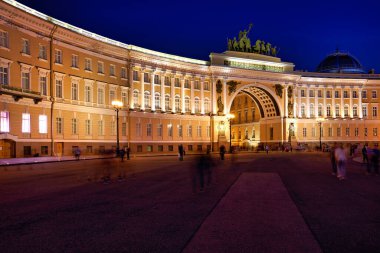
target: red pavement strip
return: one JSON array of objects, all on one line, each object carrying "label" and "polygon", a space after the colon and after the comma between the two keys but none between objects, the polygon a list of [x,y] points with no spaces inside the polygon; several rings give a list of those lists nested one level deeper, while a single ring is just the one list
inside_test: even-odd
[{"label": "red pavement strip", "polygon": [[184,250],[183,253],[202,252],[229,252],[258,252],[262,253],[271,252],[307,253],[322,252],[317,242],[305,223],[301,215],[289,195],[278,174],[274,173],[243,173],[206,219]]}]

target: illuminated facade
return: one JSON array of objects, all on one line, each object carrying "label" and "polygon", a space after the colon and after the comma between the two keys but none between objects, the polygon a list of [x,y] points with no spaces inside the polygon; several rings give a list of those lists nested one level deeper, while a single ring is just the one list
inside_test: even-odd
[{"label": "illuminated facade", "polygon": [[345,141],[350,142],[378,142],[378,112],[380,75],[371,74],[313,73],[293,71],[294,65],[272,56],[230,51],[219,54],[212,53],[209,62],[171,55],[117,42],[54,19],[11,0],[0,1],[0,158],[38,155],[71,155],[74,148],[81,147],[83,154],[97,154],[116,147],[116,114],[111,101],[118,100],[124,103],[119,113],[120,146],[130,146],[133,153],[175,153],[179,144],[183,144],[187,152],[203,152],[209,148],[216,150],[222,144],[227,146],[229,141],[229,128],[226,114],[230,112],[236,114],[232,123],[232,142],[233,146],[252,147],[264,143],[275,145],[291,142],[314,144],[319,143],[318,117],[327,119],[322,123],[323,133],[323,142]]}]

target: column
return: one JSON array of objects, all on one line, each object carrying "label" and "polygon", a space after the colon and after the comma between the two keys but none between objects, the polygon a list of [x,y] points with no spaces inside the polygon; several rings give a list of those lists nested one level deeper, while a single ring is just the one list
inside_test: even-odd
[{"label": "column", "polygon": [[160,83],[161,81],[160,85],[160,89],[161,97],[160,95],[161,101],[160,103],[161,107],[161,111],[166,111],[165,104],[165,75],[162,75],[161,78]]},{"label": "column", "polygon": [[335,106],[335,90],[336,89],[332,88],[331,96],[332,106],[331,104],[332,116],[334,118],[336,118],[336,114],[335,111],[336,113]]},{"label": "column", "polygon": [[288,84],[284,85],[284,117],[286,117],[287,118],[289,114],[288,109],[288,85],[286,85]]},{"label": "column", "polygon": [[359,118],[363,118],[362,105],[362,88],[359,88],[358,95],[359,95],[358,106],[358,112]]},{"label": "column", "polygon": [[172,106],[171,110],[174,114],[176,112],[175,109],[175,89],[174,85],[175,79],[175,75],[173,74],[171,78],[171,108]]},{"label": "column", "polygon": [[181,96],[181,113],[185,113],[186,112],[185,109],[185,94],[184,90],[185,80],[185,75],[183,75],[180,82],[181,86],[180,90],[181,94],[180,92]]},{"label": "column", "polygon": [[226,115],[228,111],[227,110],[227,93],[226,95],[227,89],[227,78],[223,78],[223,102],[224,108],[223,112],[225,116]]},{"label": "column", "polygon": [[145,110],[144,92],[145,87],[144,86],[144,73],[142,69],[140,75],[141,76],[140,85],[140,106],[141,110]]},{"label": "column", "polygon": [[323,109],[322,114],[325,119],[327,116],[327,111],[326,96],[326,87],[323,87],[322,92],[323,92],[322,96],[323,94]]},{"label": "column", "polygon": [[341,105],[340,109],[341,113],[341,118],[344,118],[345,117],[344,112],[344,106],[345,108],[344,103],[343,92],[343,88],[341,85],[340,93],[340,97],[341,103],[340,101]]},{"label": "column", "polygon": [[350,87],[349,92],[349,114],[350,118],[353,118],[353,100],[352,93],[353,87]]},{"label": "column", "polygon": [[300,86],[296,89],[298,89],[298,117],[302,117],[301,110],[301,86]]},{"label": "column", "polygon": [[129,84],[129,108],[134,108],[133,97],[133,89],[134,91],[133,86],[133,66],[131,63],[129,66],[129,76],[128,80]]},{"label": "column", "polygon": [[204,108],[204,77],[201,77],[200,83],[201,87],[201,96],[200,100],[201,106],[201,114],[203,115],[205,113]]},{"label": "column", "polygon": [[217,114],[217,105],[216,88],[216,84],[217,78],[212,77],[211,81],[212,89],[212,96],[211,100],[212,104],[212,112],[213,114]]},{"label": "column", "polygon": [[306,91],[306,117],[309,118],[310,118],[310,88],[311,87],[307,86]]},{"label": "column", "polygon": [[155,72],[153,71],[150,76],[151,76],[150,84],[151,84],[151,110],[154,111],[155,111],[155,93],[154,82]]},{"label": "column", "polygon": [[190,94],[191,98],[190,97],[191,101],[190,99],[191,103],[191,113],[194,114],[195,112],[194,97],[194,76],[192,76],[192,78],[190,82],[191,92],[190,91],[191,96]]},{"label": "column", "polygon": [[318,96],[318,89],[314,89],[314,95],[315,99],[314,106],[315,104],[314,109],[314,115],[315,117],[319,117],[318,114],[318,106],[319,108],[318,99],[319,99]]}]

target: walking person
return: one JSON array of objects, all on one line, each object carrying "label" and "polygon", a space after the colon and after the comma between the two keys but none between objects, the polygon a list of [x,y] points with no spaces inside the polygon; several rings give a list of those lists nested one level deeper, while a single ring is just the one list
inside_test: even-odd
[{"label": "walking person", "polygon": [[364,144],[363,149],[362,147],[362,152],[363,164],[366,164],[367,168],[367,170],[366,174],[369,174],[370,172],[370,165],[368,157],[368,149],[367,144]]},{"label": "walking person", "polygon": [[125,153],[125,149],[123,149],[125,148],[121,149],[119,153],[121,160],[122,163],[124,160]]},{"label": "walking person", "polygon": [[379,176],[379,162],[380,152],[377,145],[376,144],[373,150],[373,154],[371,158],[371,163],[373,167],[375,175]]},{"label": "walking person", "polygon": [[332,167],[332,175],[334,175],[335,176],[337,172],[337,165],[336,161],[335,156],[336,142],[332,148],[331,147],[330,154],[330,159]]},{"label": "walking person", "polygon": [[346,178],[346,159],[347,161],[346,152],[344,148],[343,149],[343,144],[340,144],[335,150],[335,157],[337,165],[337,176],[339,180],[345,180]]},{"label": "walking person", "polygon": [[183,161],[184,151],[183,145],[181,143],[178,147],[178,153],[180,162],[181,161]]},{"label": "walking person", "polygon": [[127,160],[130,160],[130,148],[129,145],[126,149]]},{"label": "walking person", "polygon": [[268,154],[269,152],[269,147],[270,146],[266,145],[265,148],[266,153]]},{"label": "walking person", "polygon": [[220,148],[219,152],[220,150],[220,156],[221,160],[224,160],[225,152],[226,154],[226,149],[224,145],[221,145]]},{"label": "walking person", "polygon": [[80,159],[80,157],[81,151],[79,147],[76,147],[75,151],[74,152],[75,158],[78,162]]}]

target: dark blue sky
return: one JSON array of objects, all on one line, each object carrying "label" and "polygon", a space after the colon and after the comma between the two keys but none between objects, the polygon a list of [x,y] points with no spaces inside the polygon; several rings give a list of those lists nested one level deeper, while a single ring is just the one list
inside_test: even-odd
[{"label": "dark blue sky", "polygon": [[349,1],[328,1],[324,0],[314,1],[279,1],[275,0],[267,1],[263,0],[259,1],[216,1],[196,0],[186,1],[116,0],[112,1],[84,0],[52,0],[48,1],[26,0],[19,0],[19,2],[53,17],[90,31],[122,42],[162,52],[208,61],[210,52],[222,52],[226,50],[227,38],[237,36],[239,31],[248,28],[249,23],[254,23],[249,37],[254,41],[261,39],[280,48],[279,56],[284,61],[294,62],[296,69],[313,71],[324,57],[333,52],[337,47],[342,51],[351,53],[360,61],[366,70],[373,68],[380,74],[380,1],[373,0]]}]

